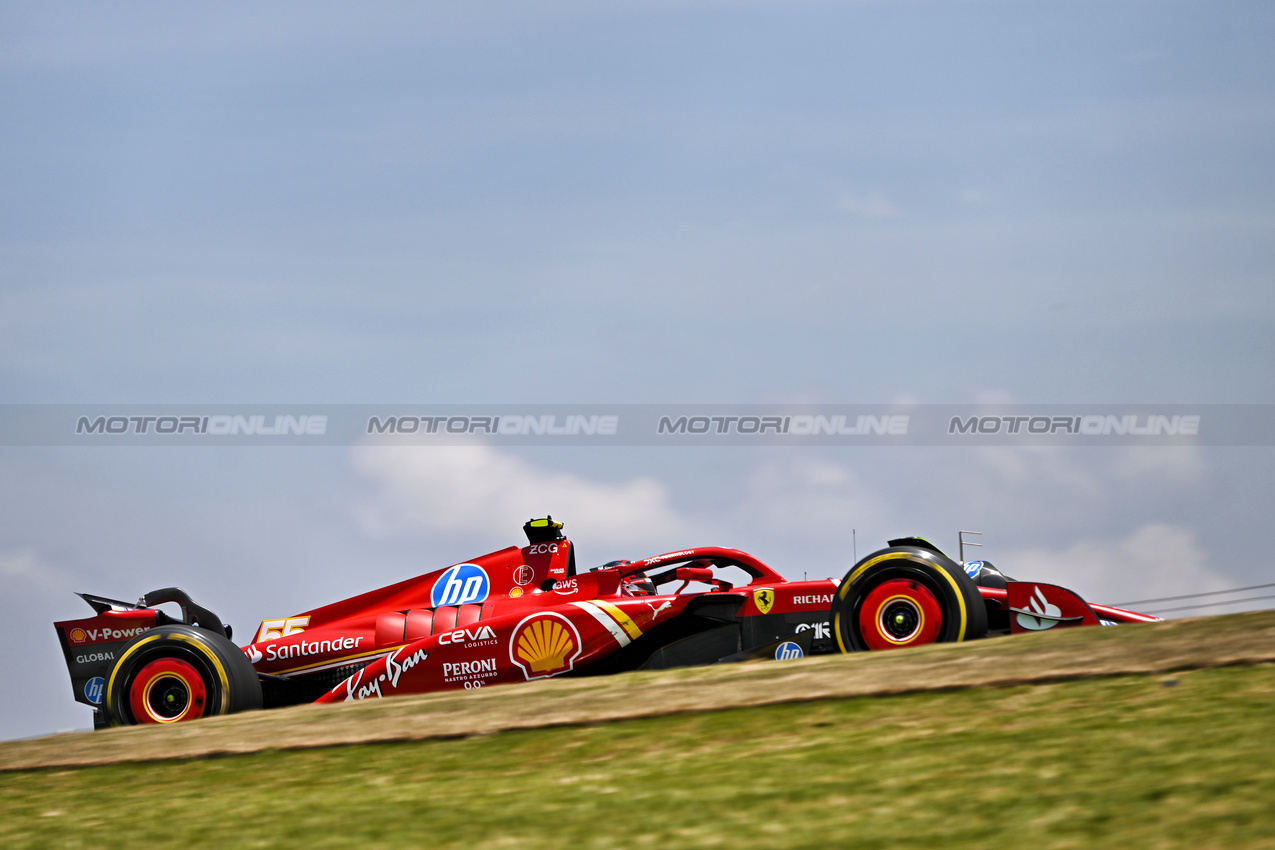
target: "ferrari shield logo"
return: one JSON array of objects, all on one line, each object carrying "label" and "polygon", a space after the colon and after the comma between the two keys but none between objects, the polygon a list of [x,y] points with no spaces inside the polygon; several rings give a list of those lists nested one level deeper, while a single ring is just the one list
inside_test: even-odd
[{"label": "ferrari shield logo", "polygon": [[761,614],[765,614],[769,613],[774,603],[774,593],[773,589],[766,588],[753,591],[753,600],[757,609]]}]

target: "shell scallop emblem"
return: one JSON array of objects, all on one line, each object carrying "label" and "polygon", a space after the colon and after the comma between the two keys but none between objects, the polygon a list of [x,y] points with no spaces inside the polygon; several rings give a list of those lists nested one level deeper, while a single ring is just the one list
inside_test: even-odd
[{"label": "shell scallop emblem", "polygon": [[522,669],[527,679],[551,676],[571,670],[575,659],[580,654],[581,642],[575,626],[561,614],[543,613],[526,618],[514,630],[510,646],[511,660]]}]

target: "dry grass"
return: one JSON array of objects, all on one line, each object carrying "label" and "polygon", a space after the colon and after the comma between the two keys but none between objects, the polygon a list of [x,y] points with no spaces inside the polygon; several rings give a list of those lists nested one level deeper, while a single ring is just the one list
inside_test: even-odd
[{"label": "dry grass", "polygon": [[454,738],[512,730],[562,726],[816,700],[1066,681],[1078,679],[1205,669],[1275,660],[1275,613],[1271,611],[1133,626],[1068,630],[895,652],[812,658],[790,663],[769,662],[551,681],[335,706],[305,706],[216,718],[168,727],[138,727],[0,743],[0,770],[90,765],[369,743]]},{"label": "dry grass", "polygon": [[1275,846],[1275,712],[1275,664],[1151,676],[1131,676],[869,698],[823,700],[544,729],[526,729],[464,738],[0,774],[0,845],[7,848],[181,846],[238,847],[484,847],[825,848],[829,847],[1256,848]]}]

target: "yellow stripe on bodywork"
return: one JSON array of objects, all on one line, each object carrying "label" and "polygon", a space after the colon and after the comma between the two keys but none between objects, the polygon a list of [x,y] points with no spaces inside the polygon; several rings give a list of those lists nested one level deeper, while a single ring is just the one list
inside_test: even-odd
[{"label": "yellow stripe on bodywork", "polygon": [[[875,565],[889,560],[912,560],[917,557],[911,552],[894,552],[880,555],[865,562],[853,571],[842,583],[838,596],[843,602],[852,583],[865,571]],[[962,590],[956,580],[945,570],[936,566],[937,571],[952,587],[957,598],[960,612],[960,625],[956,639],[958,641],[964,640],[967,624],[967,611]],[[840,649],[844,653],[849,651],[845,646],[841,637],[840,620],[840,611],[836,617],[836,630],[837,638]]]},{"label": "yellow stripe on bodywork", "polygon": [[636,639],[642,635],[642,631],[636,624],[623,610],[611,603],[600,600],[593,600],[593,603],[607,612],[625,631],[631,639]]},{"label": "yellow stripe on bodywork", "polygon": [[597,621],[617,642],[621,648],[628,646],[632,641],[625,632],[610,615],[593,602],[577,601],[570,603],[587,613]]}]

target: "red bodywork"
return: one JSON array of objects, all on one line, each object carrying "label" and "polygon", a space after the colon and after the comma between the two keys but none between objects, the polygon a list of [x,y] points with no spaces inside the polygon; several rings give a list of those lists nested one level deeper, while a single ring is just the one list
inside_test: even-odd
[{"label": "red bodywork", "polygon": [[[488,686],[550,677],[761,658],[791,658],[846,650],[829,621],[839,580],[789,581],[747,552],[702,546],[576,574],[571,542],[565,538],[505,549],[299,614],[263,621],[243,651],[261,678],[266,706],[306,702],[332,702]],[[1086,603],[1069,590],[1048,584],[1008,581],[1005,587],[978,587],[997,632],[1019,632],[1087,625],[1156,621],[1155,617]],[[128,638],[171,620],[153,608],[117,604],[91,618],[56,623],[79,701],[95,706],[94,689]],[[749,580],[735,587],[721,577],[724,567],[742,570]],[[712,587],[684,593],[691,582]],[[97,607],[112,600],[84,597]],[[919,642],[934,640],[921,630]],[[649,578],[661,586],[640,583]]]},{"label": "red bodywork", "polygon": [[[348,643],[348,635],[373,635],[378,658],[320,698],[319,702],[353,700],[404,693],[418,693],[517,682],[582,671],[638,640],[654,627],[682,616],[692,601],[719,598],[734,604],[738,617],[760,616],[756,594],[764,591],[768,615],[805,614],[824,618],[837,581],[789,582],[764,563],[741,551],[714,547],[681,550],[619,567],[567,576],[570,541],[509,549],[469,562],[484,569],[492,584],[487,600],[455,607],[413,608],[376,613],[363,605],[382,606],[387,599],[358,597],[340,605],[356,604],[363,616],[335,621],[329,619],[332,606],[308,614],[330,639]],[[623,576],[678,562],[711,560],[749,566],[758,574],[744,587],[718,586],[703,593],[626,596],[621,591]],[[445,571],[388,588],[403,605],[429,603],[432,590]],[[683,566],[678,581],[711,581],[711,568]],[[307,634],[291,639],[313,646],[319,636]],[[252,659],[263,649],[256,645],[244,649]],[[547,578],[555,582],[547,589],[541,586]],[[547,545],[556,551],[535,551]]]},{"label": "red bodywork", "polygon": [[[612,654],[624,649],[659,625],[683,617],[689,605],[717,599],[735,605],[738,618],[789,617],[796,627],[824,625],[838,580],[789,581],[759,559],[739,550],[711,547],[680,550],[618,567],[568,576],[570,541],[510,548],[467,562],[482,569],[490,584],[485,598],[458,605],[431,607],[433,589],[455,566],[288,619],[307,619],[304,631],[263,641],[274,622],[263,623],[256,641],[244,649],[259,671],[285,676],[370,662],[316,700],[330,702],[486,686],[584,672]],[[1156,618],[1104,606],[1089,606],[1073,593],[1053,585],[1011,581],[1006,589],[978,588],[984,599],[1010,610],[1012,632],[1047,628],[1152,621]],[[755,573],[747,584],[718,586],[702,592],[631,596],[621,593],[622,578],[638,571],[653,572],[665,564],[729,562]],[[681,567],[677,579],[711,581],[711,568]]]}]

